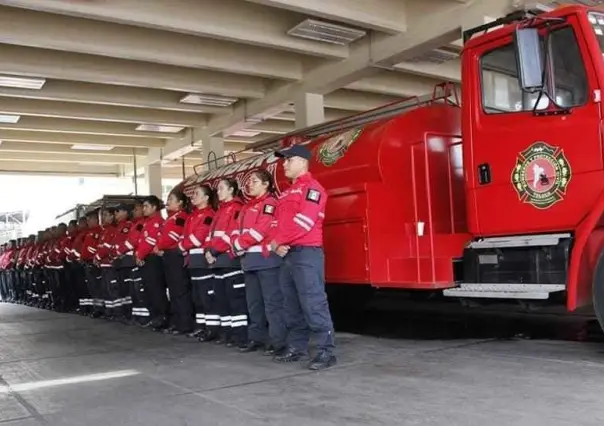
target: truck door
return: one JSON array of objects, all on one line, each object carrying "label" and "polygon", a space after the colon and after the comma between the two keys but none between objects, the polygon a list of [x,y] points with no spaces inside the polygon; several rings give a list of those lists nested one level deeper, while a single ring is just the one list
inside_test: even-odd
[{"label": "truck door", "polygon": [[[469,165],[466,176],[470,231],[483,236],[525,234],[569,229],[581,219],[589,208],[589,204],[602,189],[594,175],[601,173],[602,165],[599,94],[595,72],[583,38],[574,32],[575,17],[569,17],[567,23],[549,31],[550,54],[546,61],[547,89],[559,107],[555,107],[545,94],[537,103],[539,93],[525,93],[520,88],[517,69],[515,48],[511,36],[490,41],[468,52],[471,58],[464,64],[465,75],[474,76],[465,88],[476,94],[464,107],[464,136],[468,144],[464,150],[464,162]],[[535,103],[537,116],[533,111]]]}]

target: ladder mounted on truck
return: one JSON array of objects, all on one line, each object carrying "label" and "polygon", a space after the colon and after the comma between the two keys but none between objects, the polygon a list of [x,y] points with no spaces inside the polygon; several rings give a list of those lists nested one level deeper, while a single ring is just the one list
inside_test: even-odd
[{"label": "ladder mounted on truck", "polygon": [[280,147],[289,146],[297,143],[304,144],[319,136],[332,134],[341,132],[367,124],[387,119],[419,107],[433,103],[446,103],[456,106],[460,106],[460,101],[454,82],[446,82],[435,85],[432,93],[421,97],[417,96],[402,99],[371,110],[355,114],[351,116],[326,122],[294,131],[286,134],[274,136],[248,145],[245,149],[217,158],[214,153],[214,158],[210,159],[208,154],[208,161],[194,166],[195,174],[199,175],[198,168],[217,164],[219,159],[226,163],[239,153],[251,151],[261,153],[267,153]]}]

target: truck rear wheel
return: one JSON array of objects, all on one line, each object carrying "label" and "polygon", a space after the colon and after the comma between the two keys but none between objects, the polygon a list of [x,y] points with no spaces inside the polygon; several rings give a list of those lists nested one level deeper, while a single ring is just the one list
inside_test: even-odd
[{"label": "truck rear wheel", "polygon": [[604,332],[604,249],[599,256],[595,269],[592,286],[592,297],[594,310],[601,328]]}]

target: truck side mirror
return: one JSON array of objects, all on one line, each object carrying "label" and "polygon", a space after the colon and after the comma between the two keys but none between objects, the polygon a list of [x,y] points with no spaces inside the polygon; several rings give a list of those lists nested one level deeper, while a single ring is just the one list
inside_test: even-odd
[{"label": "truck side mirror", "polygon": [[515,34],[515,44],[518,73],[519,73],[520,85],[523,91],[531,92],[543,88],[543,66],[541,50],[541,45],[538,30],[535,28],[517,28]]}]

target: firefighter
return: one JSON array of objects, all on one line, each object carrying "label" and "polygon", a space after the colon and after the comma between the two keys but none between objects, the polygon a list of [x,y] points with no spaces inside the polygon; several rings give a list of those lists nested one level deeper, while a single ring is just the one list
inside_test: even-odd
[{"label": "firefighter", "polygon": [[104,312],[104,308],[101,275],[101,270],[94,262],[94,258],[97,253],[98,243],[102,229],[99,224],[99,210],[96,209],[86,214],[88,228],[83,240],[80,259],[85,269],[85,273],[88,292],[90,294],[91,316],[95,318],[102,316]]},{"label": "firefighter", "polygon": [[120,269],[124,287],[123,292],[124,296],[129,302],[130,309],[126,311],[126,315],[130,316],[132,325],[137,324],[141,325],[149,322],[150,315],[143,283],[142,271],[136,263],[135,252],[143,234],[144,223],[146,219],[143,213],[143,206],[142,202],[137,200],[133,206],[131,226],[125,239],[121,243],[117,242],[115,249],[116,253],[120,260]]},{"label": "firefighter", "polygon": [[279,282],[280,267],[282,262],[280,257],[270,250],[270,244],[269,233],[275,219],[277,201],[274,195],[274,183],[271,175],[266,169],[253,172],[248,182],[248,192],[252,198],[244,207],[239,218],[239,234],[232,236],[233,246],[237,254],[242,256],[241,261],[244,272],[247,305],[250,323],[248,329],[249,342],[240,352],[252,352],[263,348],[266,355],[282,354],[286,348],[287,331],[285,324],[283,309],[283,297]]},{"label": "firefighter", "polygon": [[130,294],[131,271],[133,266],[132,256],[125,256],[130,250],[125,246],[129,233],[133,226],[133,222],[130,219],[130,208],[125,204],[120,204],[115,209],[115,217],[117,224],[117,230],[114,237],[111,252],[111,257],[113,260],[113,267],[117,273],[118,291],[118,297],[117,302],[119,308],[116,307],[116,314],[120,322],[129,324],[131,318],[132,298]]},{"label": "firefighter", "polygon": [[160,199],[155,196],[148,196],[143,203],[143,209],[146,220],[143,227],[142,234],[135,251],[136,261],[139,270],[136,278],[141,278],[144,288],[150,314],[150,321],[145,324],[144,327],[152,327],[154,331],[160,331],[167,327],[168,302],[167,299],[165,278],[162,266],[162,260],[157,254],[153,253],[155,247],[161,236],[163,219],[161,215],[162,203]]},{"label": "firefighter", "polygon": [[240,261],[233,253],[230,236],[237,233],[237,222],[243,203],[237,181],[230,178],[220,180],[217,189],[217,193],[220,205],[213,222],[205,255],[207,261],[214,273],[213,284],[214,298],[211,315],[213,319],[218,314],[220,318],[220,327],[210,327],[211,331],[219,333],[219,338],[215,340],[215,344],[225,344],[229,347],[235,346],[244,347],[247,343],[247,306],[245,298],[245,286]]},{"label": "firefighter", "polygon": [[280,282],[283,292],[289,347],[286,352],[273,358],[277,362],[293,362],[306,357],[308,353],[309,340],[311,332],[315,334],[318,352],[308,365],[308,369],[315,370],[327,368],[336,363],[334,335],[334,331],[325,290],[323,239],[323,223],[327,198],[326,190],[309,173],[309,161],[312,153],[303,145],[295,145],[275,153],[279,157],[284,158],[283,168],[286,176],[293,181],[291,187],[282,194],[279,200],[276,217],[277,221],[272,236],[271,249],[284,259],[281,269]]},{"label": "firefighter", "polygon": [[112,208],[104,208],[102,211],[103,228],[100,234],[94,260],[95,265],[100,268],[101,276],[101,281],[98,291],[98,297],[103,300],[105,318],[112,320],[119,315],[121,306],[119,299],[119,287],[117,273],[112,263],[111,254],[113,247],[113,242],[117,228],[115,222],[115,210]]},{"label": "firefighter", "polygon": [[77,312],[78,306],[78,294],[77,283],[74,279],[74,261],[72,253],[72,249],[77,233],[77,220],[72,220],[68,223],[66,235],[61,246],[62,256],[65,268],[64,267],[65,287],[65,307],[68,312]]},{"label": "firefighter", "polygon": [[68,289],[66,280],[64,248],[66,244],[67,232],[67,226],[65,223],[61,223],[56,227],[54,239],[51,245],[49,256],[50,264],[50,273],[52,277],[52,298],[54,310],[64,311],[66,308],[68,293]]},{"label": "firefighter", "polygon": [[75,289],[75,297],[77,297],[79,307],[77,311],[79,314],[87,316],[91,314],[93,309],[93,301],[88,287],[87,278],[87,267],[86,262],[82,260],[82,256],[84,245],[84,241],[88,234],[88,221],[86,216],[79,218],[78,223],[68,257],[72,263],[72,279]]},{"label": "firefighter", "polygon": [[168,198],[166,208],[168,212],[168,218],[163,222],[161,235],[153,252],[161,256],[165,278],[169,293],[170,309],[171,316],[170,321],[170,326],[164,330],[164,333],[178,335],[193,332],[193,303],[191,293],[191,285],[184,266],[184,257],[179,247],[179,243],[183,235],[184,229],[188,215],[188,197],[180,191],[170,193]]},{"label": "firefighter", "polygon": [[191,199],[193,210],[186,222],[182,240],[179,244],[179,248],[186,256],[186,265],[189,271],[192,289],[192,296],[194,305],[196,329],[187,337],[197,338],[202,342],[212,340],[217,336],[209,332],[209,327],[215,327],[220,325],[220,318],[211,314],[211,309],[213,297],[213,273],[208,264],[204,254],[206,242],[217,206],[216,194],[208,185],[201,185],[194,189]]}]

